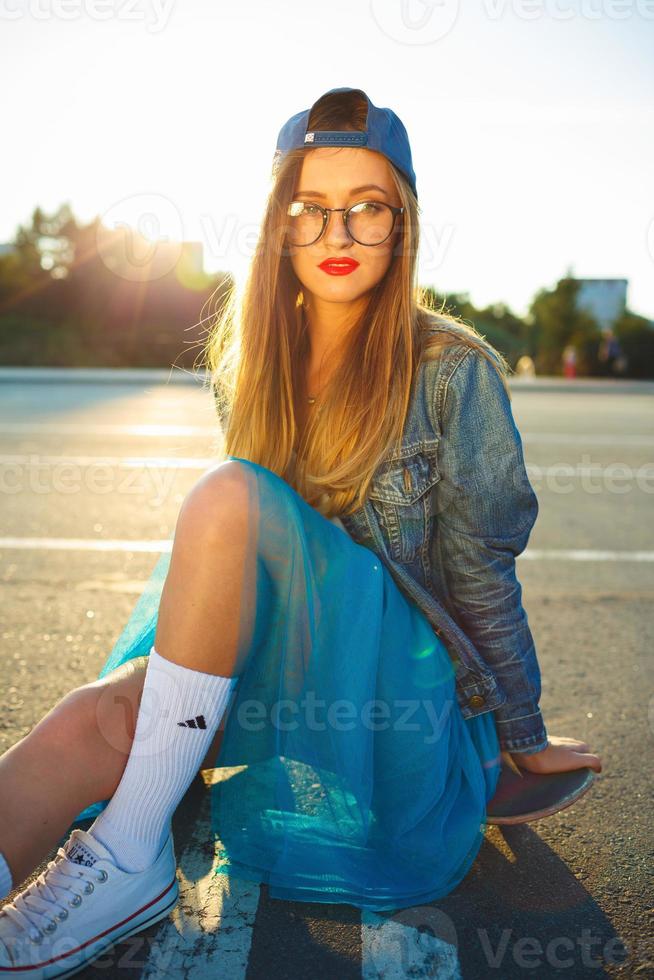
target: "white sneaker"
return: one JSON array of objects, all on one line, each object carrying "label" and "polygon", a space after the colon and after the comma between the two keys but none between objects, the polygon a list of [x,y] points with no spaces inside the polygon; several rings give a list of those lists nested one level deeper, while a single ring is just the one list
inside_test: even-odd
[{"label": "white sneaker", "polygon": [[126,872],[116,865],[110,852],[86,830],[75,829],[44,871],[10,902],[0,909],[0,978],[40,980],[56,977],[67,977],[79,971],[108,948],[167,916],[177,902],[179,893],[172,831],[154,863],[142,872]]}]

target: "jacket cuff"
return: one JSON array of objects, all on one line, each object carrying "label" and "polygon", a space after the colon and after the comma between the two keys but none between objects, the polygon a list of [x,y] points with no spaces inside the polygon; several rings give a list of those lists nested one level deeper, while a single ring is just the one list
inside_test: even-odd
[{"label": "jacket cuff", "polygon": [[502,750],[531,754],[545,749],[548,744],[547,732],[540,709],[537,703],[533,702],[518,704],[504,704],[494,711],[494,718],[500,746]]}]

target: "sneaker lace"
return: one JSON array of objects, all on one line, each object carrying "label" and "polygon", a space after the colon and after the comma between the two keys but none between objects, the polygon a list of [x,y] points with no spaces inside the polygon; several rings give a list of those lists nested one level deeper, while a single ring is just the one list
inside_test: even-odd
[{"label": "sneaker lace", "polygon": [[[82,903],[83,894],[90,894],[94,889],[94,882],[104,882],[108,876],[106,871],[78,864],[67,858],[62,847],[56,852],[59,859],[48,862],[47,868],[18,895],[0,911],[0,915],[5,915],[10,919],[22,930],[26,931],[34,942],[40,942],[44,934],[50,934],[57,928],[58,922],[67,918],[69,913],[66,905],[73,909]],[[81,894],[72,886],[79,885],[83,880],[85,884]]]}]

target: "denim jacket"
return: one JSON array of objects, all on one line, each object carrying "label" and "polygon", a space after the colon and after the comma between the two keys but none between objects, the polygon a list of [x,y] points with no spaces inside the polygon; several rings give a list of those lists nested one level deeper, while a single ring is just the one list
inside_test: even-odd
[{"label": "denim jacket", "polygon": [[[457,701],[465,718],[493,710],[501,749],[529,754],[547,747],[547,734],[539,706],[541,683],[539,665],[515,570],[515,559],[525,548],[540,508],[526,472],[521,439],[513,418],[511,404],[497,371],[478,350],[458,339],[435,358],[420,365],[399,452],[387,457],[375,472],[365,504],[353,514],[338,519],[352,539],[377,553],[406,597],[416,603],[446,647],[454,665]],[[432,330],[460,334],[455,325],[432,326]],[[218,408],[223,428],[227,421]]]},{"label": "denim jacket", "polygon": [[[533,753],[547,747],[547,734],[539,706],[541,686],[539,665],[516,574],[515,559],[525,548],[540,508],[526,472],[521,439],[512,414],[511,404],[497,371],[478,350],[459,340],[419,367],[400,451],[386,458],[375,472],[365,504],[353,514],[340,519],[352,539],[374,550],[385,563],[401,591],[420,608],[444,644],[454,664],[457,700],[465,718],[493,710],[501,749]],[[458,332],[450,326],[436,326],[430,329]]]}]

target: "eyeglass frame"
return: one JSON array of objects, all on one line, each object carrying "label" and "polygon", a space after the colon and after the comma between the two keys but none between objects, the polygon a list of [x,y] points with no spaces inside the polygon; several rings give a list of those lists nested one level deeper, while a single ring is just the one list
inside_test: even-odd
[{"label": "eyeglass frame", "polygon": [[[398,215],[404,212],[405,208],[391,205],[385,202],[370,200],[364,200],[356,202],[347,208],[326,208],[316,202],[294,201],[289,202],[288,209],[294,203],[310,204],[319,208],[322,213],[323,222],[321,230],[316,238],[310,242],[303,245],[292,242],[287,243],[294,247],[307,247],[316,243],[323,237],[328,223],[330,212],[343,212],[343,222],[346,230],[351,239],[364,247],[376,247],[387,242],[394,230]],[[393,220],[389,233],[382,241],[370,244],[361,242],[352,235],[347,224],[347,216],[353,208],[364,203],[370,203],[387,208],[392,212]],[[291,217],[287,212],[287,216]]]}]

